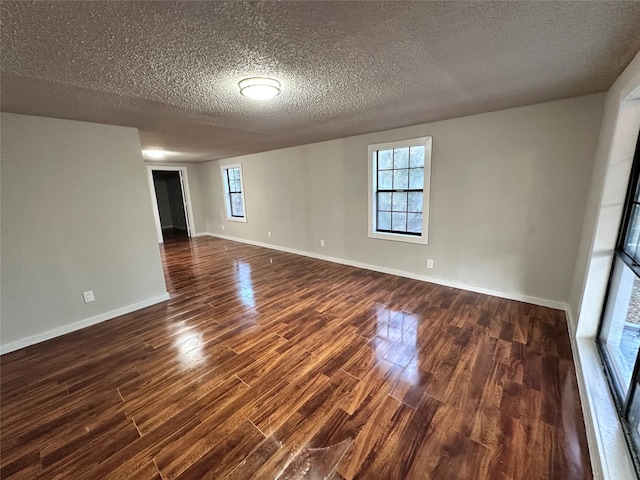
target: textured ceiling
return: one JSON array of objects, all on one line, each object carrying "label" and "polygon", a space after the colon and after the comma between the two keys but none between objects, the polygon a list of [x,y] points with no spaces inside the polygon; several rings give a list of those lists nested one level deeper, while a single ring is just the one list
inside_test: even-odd
[{"label": "textured ceiling", "polygon": [[[201,161],[295,145],[607,90],[640,47],[640,2],[310,2],[1,2],[1,106],[4,111],[138,127],[143,148],[159,148],[173,152],[166,160]],[[283,85],[282,95],[262,104],[238,95],[237,81],[256,74],[277,78]]]}]

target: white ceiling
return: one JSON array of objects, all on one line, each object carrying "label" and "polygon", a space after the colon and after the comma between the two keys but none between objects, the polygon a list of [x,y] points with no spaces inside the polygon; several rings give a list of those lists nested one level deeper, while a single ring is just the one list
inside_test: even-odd
[{"label": "white ceiling", "polygon": [[[4,111],[138,127],[143,147],[170,150],[169,161],[204,161],[580,95],[607,90],[640,47],[640,2],[515,2],[315,2],[309,1],[287,2],[5,2],[1,3],[1,106]],[[239,96],[237,81],[256,74],[277,78],[283,85],[282,95],[262,104]]]}]

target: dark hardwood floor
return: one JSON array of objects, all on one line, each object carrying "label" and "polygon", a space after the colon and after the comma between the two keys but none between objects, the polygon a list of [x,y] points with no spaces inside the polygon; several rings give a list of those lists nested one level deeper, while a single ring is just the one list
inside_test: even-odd
[{"label": "dark hardwood floor", "polygon": [[568,335],[563,312],[212,238],[167,242],[162,252],[171,300],[1,357],[1,478],[125,479],[352,479],[588,479],[591,472]]}]

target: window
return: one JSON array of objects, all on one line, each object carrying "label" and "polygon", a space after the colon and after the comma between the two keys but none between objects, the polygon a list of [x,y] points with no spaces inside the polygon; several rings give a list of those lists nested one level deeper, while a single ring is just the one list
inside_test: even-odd
[{"label": "window", "polygon": [[227,216],[227,220],[235,221],[246,222],[246,217],[242,171],[241,164],[234,164],[221,166],[222,177]]},{"label": "window", "polygon": [[429,195],[432,137],[424,137],[415,139],[369,146],[369,237],[374,238],[424,244],[428,244]]},{"label": "window", "polygon": [[615,252],[597,343],[604,362],[619,413],[630,444],[637,454],[640,454],[640,365],[639,361],[640,339],[640,181],[640,138],[639,138],[630,180],[617,246]]}]

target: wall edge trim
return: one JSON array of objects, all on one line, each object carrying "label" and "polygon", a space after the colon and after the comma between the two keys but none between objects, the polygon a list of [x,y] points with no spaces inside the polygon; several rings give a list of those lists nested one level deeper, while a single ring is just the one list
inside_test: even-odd
[{"label": "wall edge trim", "polygon": [[15,341],[0,346],[0,355],[24,348],[39,343],[112,319],[162,302],[170,299],[169,292],[163,294],[143,301],[106,312],[50,330]]},{"label": "wall edge trim", "polygon": [[252,245],[270,249],[304,256],[317,259],[392,275],[413,279],[459,289],[537,305],[565,311],[568,307],[567,303],[511,292],[506,292],[483,287],[482,286],[447,280],[436,277],[432,277],[375,265],[329,256],[318,254],[311,252],[254,241],[231,236],[208,232],[202,232],[195,235],[196,237],[205,236],[209,236]]}]

